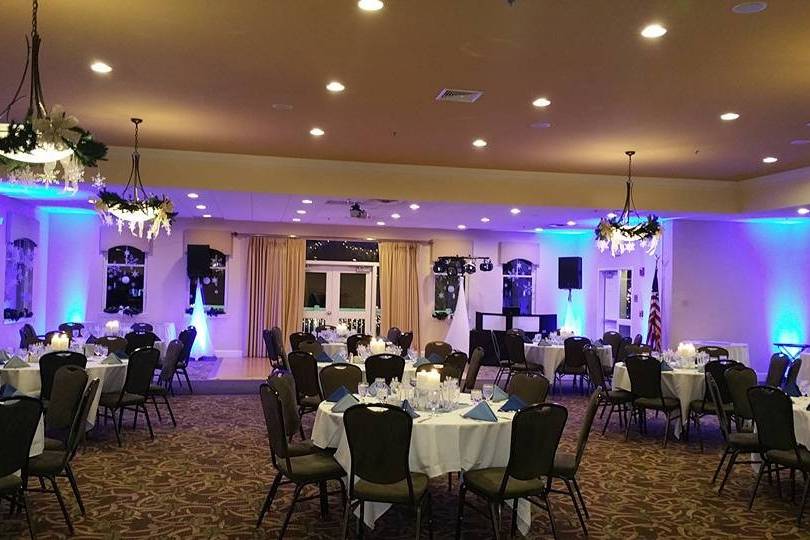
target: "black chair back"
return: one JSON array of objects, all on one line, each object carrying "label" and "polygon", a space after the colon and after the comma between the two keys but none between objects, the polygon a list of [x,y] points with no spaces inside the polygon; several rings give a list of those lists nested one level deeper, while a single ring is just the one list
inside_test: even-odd
[{"label": "black chair back", "polygon": [[[727,413],[724,407],[720,391],[715,379],[711,373],[707,372],[705,375],[707,391],[711,401],[714,404],[724,442],[728,440],[730,425]],[[734,370],[729,370],[727,374],[731,372]]]},{"label": "black chair back", "polygon": [[267,381],[269,385],[277,394],[281,402],[284,418],[285,436],[291,437],[298,432],[301,424],[300,416],[297,411],[297,393],[294,379],[292,375],[288,373],[275,372]]},{"label": "black chair back", "polygon": [[127,348],[128,343],[127,340],[121,337],[113,336],[104,336],[95,339],[95,344],[107,348],[108,353],[125,353]]},{"label": "black chair back", "polygon": [[367,347],[370,343],[371,339],[371,336],[362,334],[355,334],[348,336],[346,343],[347,345],[347,353],[350,355],[356,355],[358,354],[357,350],[359,345],[363,345]]},{"label": "black chair back", "polygon": [[319,376],[322,390],[322,394],[326,399],[336,390],[342,385],[352,393],[358,393],[358,386],[362,381],[363,374],[361,369],[356,365],[344,363],[332,364],[325,367],[320,371]]},{"label": "black chair back", "polygon": [[765,383],[768,386],[781,387],[785,376],[786,371],[791,362],[789,357],[783,353],[774,353],[771,357]]},{"label": "black chair back", "polygon": [[280,364],[287,368],[287,358],[286,351],[284,347],[283,333],[279,327],[276,326],[270,329],[273,344],[275,349],[275,353],[280,360]]},{"label": "black chair back", "polygon": [[194,326],[189,326],[178,334],[178,338],[183,344],[183,350],[177,365],[183,367],[187,366],[189,361],[190,361],[193,345],[196,339],[197,331]]},{"label": "black chair back", "polygon": [[86,367],[87,359],[83,354],[72,351],[54,351],[43,355],[39,360],[41,385],[40,395],[40,399],[46,400],[50,400],[55,375],[58,369],[64,366],[76,366],[83,369]]},{"label": "black chair back", "polygon": [[[711,360],[705,364],[704,370],[706,374],[711,374],[715,381],[720,392],[720,396],[724,404],[733,403],[725,375],[727,370],[739,364],[737,362],[728,360]],[[710,396],[708,390],[708,386],[704,387],[704,403],[710,402]]]},{"label": "black chair back", "polygon": [[277,364],[279,359],[273,340],[272,332],[268,329],[264,329],[262,332],[262,337],[265,347],[267,356],[273,364]]},{"label": "black chair back", "polygon": [[298,348],[299,351],[307,352],[313,355],[316,359],[324,351],[323,347],[321,343],[317,341],[311,341],[307,340],[299,343]]},{"label": "black chair back", "polygon": [[608,331],[603,334],[602,341],[605,344],[611,347],[612,354],[612,358],[614,363],[619,360],[619,355],[620,349],[624,343],[622,336],[618,332],[614,331]]},{"label": "black chair back", "polygon": [[158,382],[163,386],[168,388],[175,374],[180,357],[183,351],[183,343],[177,339],[168,343],[162,364],[161,371],[158,377]]},{"label": "black chair back", "polygon": [[795,389],[799,372],[801,368],[802,362],[802,358],[795,358],[791,363],[787,371],[783,388],[788,389],[792,387]]},{"label": "black chair back", "polygon": [[527,366],[527,361],[525,355],[524,341],[520,334],[511,330],[506,332],[504,339],[507,355],[509,362],[514,365]]},{"label": "black chair back", "polygon": [[42,404],[39,399],[23,396],[16,397],[0,398],[0,439],[3,443],[0,453],[0,478],[14,474],[18,469],[22,471],[23,479],[27,478],[29,452],[42,414]]},{"label": "black chair back", "polygon": [[100,378],[95,378],[89,382],[81,397],[79,406],[77,412],[66,441],[66,449],[67,451],[65,463],[74,457],[80,443],[84,437],[87,430],[90,426],[90,417],[92,404],[99,389],[100,383]]},{"label": "black chair back", "polygon": [[626,358],[626,366],[631,383],[632,394],[638,397],[647,398],[663,398],[661,386],[661,363],[656,359],[647,355],[633,355]]},{"label": "black chair back", "polygon": [[288,360],[298,394],[298,398],[309,396],[318,396],[323,398],[320,388],[317,363],[314,357],[309,353],[299,350],[289,352]]},{"label": "black chair back", "polygon": [[651,355],[652,350],[650,346],[644,345],[635,345],[631,343],[625,343],[620,349],[620,356],[622,357],[622,361],[625,361],[627,357],[635,355]]},{"label": "black chair back", "polygon": [[402,335],[402,331],[398,327],[394,326],[389,329],[386,337],[387,341],[394,344],[398,344],[399,340]]},{"label": "black chair back", "polygon": [[433,354],[438,355],[443,361],[453,350],[452,345],[446,342],[442,341],[431,341],[425,346],[424,355],[427,359]]},{"label": "black chair back", "polygon": [[368,357],[365,362],[366,374],[366,378],[369,383],[373,383],[378,378],[384,378],[386,383],[390,385],[391,381],[395,378],[402,382],[403,378],[405,361],[401,356],[387,353],[382,353]]},{"label": "black chair back", "polygon": [[554,459],[568,415],[567,410],[561,405],[550,403],[543,403],[526,408],[515,414],[512,424],[510,455],[500,489],[500,497],[503,498],[509,477],[519,480],[534,480],[545,476],[549,487]]},{"label": "black chair back", "polygon": [[271,458],[274,466],[278,468],[277,461],[278,458],[284,459],[286,463],[286,470],[292,474],[292,465],[289,457],[287,436],[285,436],[287,430],[284,420],[284,408],[281,400],[276,390],[272,388],[269,384],[263,383],[260,387],[260,397],[266,425],[268,440],[271,452]]},{"label": "black chair back", "polygon": [[453,368],[459,375],[459,380],[463,373],[467,364],[468,359],[467,354],[462,351],[454,351],[449,355],[445,358],[444,365]]},{"label": "black chair back", "polygon": [[523,373],[519,373],[512,377],[507,388],[507,392],[511,395],[515,395],[528,405],[543,403],[547,397],[550,385],[549,380],[540,375],[531,375]]},{"label": "black chair back", "polygon": [[467,370],[466,377],[464,383],[463,392],[469,392],[475,388],[479,371],[484,354],[484,351],[482,347],[476,347],[472,352],[470,356],[469,366]]},{"label": "black chair back", "polygon": [[156,368],[159,361],[160,353],[157,348],[148,347],[134,350],[129,358],[127,366],[127,372],[124,386],[122,392],[143,396],[147,395]]},{"label": "black chair back", "polygon": [[636,334],[635,338],[633,340],[633,345],[641,345],[642,343],[642,338],[641,334]]},{"label": "black chair back", "polygon": [[791,398],[778,388],[766,386],[756,386],[749,389],[748,394],[752,409],[760,444],[768,450],[794,450],[797,445],[794,429],[793,410]]},{"label": "black chair back", "polygon": [[81,404],[81,400],[88,381],[88,375],[84,369],[75,365],[64,365],[58,368],[54,376],[48,407],[45,414],[45,426],[48,432],[66,430],[71,426]]},{"label": "black chair back", "polygon": [[306,332],[297,332],[290,334],[289,339],[291,347],[291,351],[300,351],[300,344],[305,341],[316,341],[315,337],[312,333]]},{"label": "black chair back", "polygon": [[575,458],[575,467],[578,468],[583,456],[592,426],[595,417],[598,409],[602,390],[598,388],[591,395],[580,430],[578,437]]},{"label": "black chair back", "polygon": [[147,347],[154,347],[155,342],[158,341],[158,336],[152,332],[136,332],[134,331],[126,334],[125,338],[127,342],[126,353],[130,354],[137,349]]},{"label": "black chair back", "polygon": [[590,380],[597,389],[608,390],[603,371],[601,361],[592,345],[588,345],[583,348],[583,354],[585,355],[587,372]]},{"label": "black chair back", "polygon": [[[729,359],[729,354],[728,350],[722,347],[718,346],[702,346],[697,348],[697,352],[707,353],[711,358],[716,359]],[[716,377],[715,381],[719,383]]]},{"label": "black chair back", "polygon": [[584,353],[584,347],[591,344],[591,342],[588,338],[579,336],[573,336],[564,340],[564,366],[572,368],[578,368],[586,366],[586,359]]},{"label": "black chair back", "polygon": [[27,349],[31,345],[42,341],[37,335],[32,325],[26,323],[19,329],[20,339],[20,349]]},{"label": "black chair back", "polygon": [[402,333],[402,334],[397,342],[398,346],[402,349],[401,354],[402,356],[406,356],[413,342],[413,331]]},{"label": "black chair back", "polygon": [[750,403],[748,399],[748,390],[757,385],[757,373],[752,369],[739,364],[725,371],[724,376],[733,407],[734,415],[739,419],[749,420],[754,418]]},{"label": "black chair back", "polygon": [[154,332],[153,324],[139,322],[141,323],[133,323],[130,328],[132,331],[140,333],[145,332]]},{"label": "black chair back", "polygon": [[84,329],[84,325],[80,323],[76,322],[66,322],[68,323],[63,323],[58,326],[59,331],[67,334],[71,339],[77,337],[82,337],[82,330]]}]

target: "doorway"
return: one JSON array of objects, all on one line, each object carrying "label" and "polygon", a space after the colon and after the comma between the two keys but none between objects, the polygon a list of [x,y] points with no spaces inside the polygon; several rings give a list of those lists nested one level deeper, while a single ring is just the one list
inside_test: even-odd
[{"label": "doorway", "polygon": [[598,303],[599,307],[601,324],[603,333],[609,331],[616,331],[624,337],[631,337],[632,331],[631,311],[632,307],[632,269],[609,269],[600,271],[599,276],[601,296],[601,302]]},{"label": "doorway", "polygon": [[376,333],[378,320],[378,289],[377,285],[378,263],[343,263],[329,262],[325,263],[307,262],[305,275],[304,318],[302,326],[304,331],[314,332],[318,326],[344,324],[352,331],[365,334]]}]

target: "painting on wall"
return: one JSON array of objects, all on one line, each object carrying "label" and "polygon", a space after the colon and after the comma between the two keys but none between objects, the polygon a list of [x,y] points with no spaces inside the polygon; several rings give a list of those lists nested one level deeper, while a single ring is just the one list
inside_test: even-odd
[{"label": "painting on wall", "polygon": [[19,238],[8,243],[6,256],[4,303],[4,322],[14,322],[33,316],[33,278],[35,258],[35,252],[37,245],[34,241],[28,238]]}]

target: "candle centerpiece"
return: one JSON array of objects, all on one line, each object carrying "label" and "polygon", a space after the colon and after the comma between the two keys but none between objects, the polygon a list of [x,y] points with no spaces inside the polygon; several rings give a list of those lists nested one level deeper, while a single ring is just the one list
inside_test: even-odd
[{"label": "candle centerpiece", "polygon": [[348,334],[348,326],[344,323],[338,323],[336,326],[336,332],[338,336],[342,337],[346,337]]},{"label": "candle centerpiece", "polygon": [[50,343],[52,350],[57,351],[63,351],[68,350],[70,341],[68,336],[64,333],[60,333],[52,336]]},{"label": "candle centerpiece", "polygon": [[384,340],[380,338],[372,338],[369,345],[369,351],[373,354],[381,354],[385,352],[386,345]]},{"label": "candle centerpiece", "polygon": [[437,370],[431,370],[429,371],[421,371],[416,373],[417,381],[416,387],[418,392],[425,393],[439,390],[441,385],[440,374]]},{"label": "candle centerpiece", "polygon": [[117,320],[110,320],[105,323],[105,336],[118,336],[120,332],[120,322]]}]

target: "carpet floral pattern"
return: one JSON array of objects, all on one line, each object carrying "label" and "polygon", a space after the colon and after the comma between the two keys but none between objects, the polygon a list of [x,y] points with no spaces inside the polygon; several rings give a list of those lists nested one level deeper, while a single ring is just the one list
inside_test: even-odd
[{"label": "carpet floral pattern", "polygon": [[[66,483],[62,485],[76,526],[76,539],[246,539],[275,538],[292,495],[292,486],[284,486],[259,530],[253,527],[273,474],[258,395],[202,396],[182,395],[174,399],[178,426],[175,430],[166,420],[156,428],[156,440],[151,442],[145,429],[125,429],[123,448],[117,447],[111,426],[96,431],[73,462],[88,514],[82,518]],[[721,447],[716,425],[708,424],[706,451],[701,455],[696,444],[671,443],[666,450],[659,445],[664,422],[651,419],[646,437],[634,432],[626,443],[616,424],[602,437],[600,422],[592,433],[579,478],[591,515],[589,526],[591,538],[647,539],[652,538],[810,538],[810,521],[799,530],[795,522],[796,506],[777,497],[775,487],[764,482],[751,513],[745,507],[754,479],[751,466],[737,466],[721,498],[709,484]],[[333,539],[339,537],[341,514],[338,498],[334,497],[326,520],[321,522],[317,500],[300,503],[288,529],[287,538]],[[435,538],[453,538],[457,505],[457,481],[449,493],[446,478],[432,479]],[[68,532],[53,494],[31,494],[37,539],[67,539]],[[413,518],[406,510],[391,509],[366,537],[390,539],[412,538]],[[554,398],[570,410],[563,443],[565,450],[573,450],[586,401],[584,397],[565,394]],[[583,538],[571,503],[564,496],[555,496],[552,501],[561,538]],[[4,504],[0,524],[0,539],[28,538],[23,520],[9,517]],[[464,538],[491,538],[487,519],[467,510]],[[546,514],[535,510],[529,538],[550,538]],[[509,517],[505,512],[504,533],[508,533]]]}]

